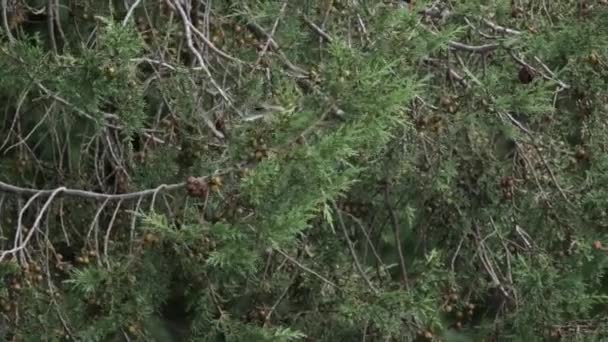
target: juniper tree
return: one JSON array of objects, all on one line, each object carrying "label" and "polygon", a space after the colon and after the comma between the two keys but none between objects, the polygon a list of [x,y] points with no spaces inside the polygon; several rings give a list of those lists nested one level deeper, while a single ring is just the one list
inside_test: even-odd
[{"label": "juniper tree", "polygon": [[133,1],[127,2],[3,1],[0,59],[0,93],[3,109],[0,124],[0,334],[8,341],[223,341],[600,340],[606,337],[605,301],[606,234],[605,149],[608,9],[603,1],[346,1]]}]

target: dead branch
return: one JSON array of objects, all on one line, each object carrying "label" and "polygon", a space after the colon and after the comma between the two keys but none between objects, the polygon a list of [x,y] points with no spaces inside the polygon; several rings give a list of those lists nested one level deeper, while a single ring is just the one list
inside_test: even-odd
[{"label": "dead branch", "polygon": [[456,50],[461,50],[469,52],[478,53],[484,54],[492,51],[497,49],[499,46],[499,44],[495,43],[486,44],[477,46],[469,45],[462,43],[454,41],[449,41],[451,42],[448,42],[449,47]]},{"label": "dead branch", "polygon": [[56,192],[61,189],[60,194],[65,196],[69,196],[93,199],[96,200],[105,200],[107,199],[112,201],[121,200],[127,200],[136,199],[143,196],[150,196],[157,192],[161,189],[166,191],[170,191],[183,188],[186,183],[184,182],[172,184],[163,184],[156,188],[121,194],[108,194],[76,189],[69,189],[62,187],[55,189],[50,189],[46,190],[21,187],[13,185],[0,181],[0,192],[11,193],[19,195],[28,195],[47,196],[52,195]]},{"label": "dead branch", "polygon": [[321,37],[330,43],[333,42],[333,38],[322,29],[313,22],[307,16],[303,15],[302,17],[306,24],[311,28]]},{"label": "dead branch", "polygon": [[[23,241],[22,240],[20,244],[18,243],[20,235],[19,232],[23,229],[23,225],[20,224],[15,238],[15,245],[12,249],[3,251],[0,255],[0,262],[2,262],[7,256],[18,252],[24,249],[27,245],[29,241],[37,230],[40,223],[45,213],[56,196],[60,193],[66,189],[64,187],[60,187],[52,192],[47,200],[41,209],[27,235]],[[22,217],[24,213],[28,206],[26,205],[21,211],[19,218],[19,223],[21,223]],[[33,202],[30,199],[29,203]]]},{"label": "dead branch", "polygon": [[389,213],[390,217],[393,227],[393,231],[395,238],[395,242],[399,258],[399,263],[401,271],[403,285],[407,288],[409,287],[408,273],[407,273],[405,261],[401,245],[400,230],[401,228],[399,224],[397,216],[395,212],[390,203],[389,195],[389,191],[388,180],[384,190],[384,198],[386,207]]},{"label": "dead branch", "polygon": [[280,254],[295,265],[306,272],[307,272],[315,276],[327,284],[335,288],[339,288],[338,287],[337,285],[326,278],[322,276],[313,270],[305,266],[290,256],[279,248],[277,247],[276,247],[272,249],[276,251]]},{"label": "dead branch", "polygon": [[496,32],[506,34],[516,35],[520,35],[522,32],[520,31],[501,26],[488,20],[484,18],[483,20],[482,18],[483,23],[490,27],[491,28]]},{"label": "dead branch", "polygon": [[345,238],[352,258],[356,268],[359,274],[364,280],[367,285],[372,291],[376,295],[378,291],[371,282],[365,273],[357,257],[356,252],[353,247],[353,243],[348,236],[348,232],[344,223],[341,212],[334,202],[334,209],[336,210],[340,227]]}]

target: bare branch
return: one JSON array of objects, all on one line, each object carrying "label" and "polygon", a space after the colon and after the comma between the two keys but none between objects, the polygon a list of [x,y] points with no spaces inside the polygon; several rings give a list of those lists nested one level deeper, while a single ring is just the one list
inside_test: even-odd
[{"label": "bare branch", "polygon": [[277,247],[276,247],[272,249],[276,251],[288,260],[303,270],[315,276],[334,288],[338,288],[338,286],[337,285],[326,278],[322,276],[313,270],[305,266],[287,254]]},{"label": "bare branch", "polygon": [[398,219],[395,212],[390,203],[389,195],[389,191],[388,180],[384,190],[384,196],[385,204],[390,216],[391,222],[393,226],[393,231],[395,238],[395,242],[399,258],[399,262],[401,270],[402,280],[403,285],[407,288],[409,287],[409,282],[405,263],[405,259],[403,253],[401,244],[400,229]]},{"label": "bare branch", "polygon": [[[3,182],[0,181],[0,192],[12,193],[22,195],[35,195],[46,196],[54,194],[58,189],[62,189],[61,193],[62,195],[86,198],[97,200],[126,200],[135,199],[144,196],[149,196],[159,191],[158,188],[139,191],[135,192],[120,194],[108,194],[89,191],[76,189],[67,189],[62,187],[55,189],[44,190],[20,187]],[[184,187],[186,183],[182,182],[180,183],[160,185],[163,189],[169,191],[179,189]]]},{"label": "bare branch", "polygon": [[482,20],[484,23],[495,31],[499,33],[517,35],[519,35],[523,33],[520,31],[501,26],[488,20],[484,18]]},{"label": "bare branch", "polygon": [[14,36],[12,34],[10,26],[9,28],[8,11],[9,7],[8,4],[8,0],[1,0],[1,4],[2,12],[2,17],[3,27],[6,33],[9,40],[12,44],[15,40]]},{"label": "bare branch", "polygon": [[[64,187],[60,187],[53,191],[50,196],[45,203],[36,218],[25,239],[17,246],[9,250],[3,251],[0,255],[0,262],[2,262],[7,256],[15,253],[25,248],[37,229],[39,224],[48,208],[56,196],[60,193],[66,189]],[[27,207],[27,206],[22,209],[20,215],[20,220]],[[23,228],[20,225],[19,229]],[[17,242],[17,236],[15,241]]]},{"label": "bare branch", "polygon": [[451,41],[447,43],[452,49],[461,50],[471,52],[484,54],[494,50],[498,48],[500,44],[494,43],[486,44],[484,45],[474,46],[454,41]]},{"label": "bare branch", "polygon": [[122,200],[117,203],[117,204],[113,214],[111,218],[107,228],[106,233],[104,240],[104,259],[109,270],[110,267],[108,253],[109,243],[109,239],[112,229],[115,220],[123,201]]},{"label": "bare branch", "polygon": [[364,280],[367,285],[372,291],[375,295],[378,291],[371,282],[365,273],[357,257],[356,252],[354,249],[353,244],[348,235],[348,232],[344,223],[341,212],[334,202],[334,208],[338,215],[338,221],[340,225],[342,231],[345,238],[350,252],[357,270],[360,275]]},{"label": "bare branch", "polygon": [[556,78],[554,73],[537,57],[533,57],[542,67],[544,72],[540,71],[532,66],[528,63],[524,61],[523,57],[518,57],[513,51],[509,51],[509,53],[516,63],[542,76],[544,79],[556,82],[561,89],[567,89],[571,87],[562,81]]},{"label": "bare branch", "polygon": [[307,25],[313,29],[316,33],[328,42],[333,42],[333,38],[322,29],[318,26],[306,16],[303,16],[303,19]]},{"label": "bare branch", "polygon": [[190,50],[196,58],[199,64],[202,68],[204,72],[213,86],[230,107],[234,109],[241,117],[242,114],[234,105],[232,101],[228,95],[217,82],[214,78],[205,61],[200,53],[194,45],[192,37],[192,31],[191,29],[192,25],[183,7],[176,0],[175,6],[180,15],[183,22],[187,44]]},{"label": "bare branch", "polygon": [[136,0],[130,7],[125,17],[122,22],[122,26],[126,26],[130,18],[134,12],[135,8],[138,7],[142,0]]}]

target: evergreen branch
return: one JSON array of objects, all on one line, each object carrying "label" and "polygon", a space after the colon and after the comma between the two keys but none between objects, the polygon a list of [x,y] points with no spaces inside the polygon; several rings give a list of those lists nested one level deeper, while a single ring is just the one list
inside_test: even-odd
[{"label": "evergreen branch", "polygon": [[[34,84],[48,96],[60,103],[71,108],[79,114],[90,120],[97,122],[95,118],[86,112],[70,102],[59,95],[53,92],[47,88],[40,82],[34,80]],[[103,118],[107,120],[114,119],[112,120],[117,120],[120,118],[115,114],[109,113],[101,111],[101,114],[103,114]],[[153,140],[160,143],[164,143],[164,141],[146,132],[141,132],[144,136]],[[121,130],[125,129],[125,127],[120,125],[115,125],[108,122],[104,122],[104,126],[108,127]],[[22,63],[24,61],[18,60]]]}]

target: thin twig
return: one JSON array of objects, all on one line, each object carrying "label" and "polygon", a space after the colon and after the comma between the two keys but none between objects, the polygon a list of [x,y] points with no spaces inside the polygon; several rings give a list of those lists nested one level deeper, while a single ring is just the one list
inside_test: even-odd
[{"label": "thin twig", "polygon": [[[74,189],[69,189],[62,187],[55,189],[44,190],[20,187],[6,183],[0,181],[0,192],[14,193],[21,195],[34,195],[38,194],[44,196],[51,195],[55,193],[58,189],[62,189],[61,195],[88,198],[98,200],[126,200],[135,199],[144,196],[149,196],[158,192],[158,188],[150,189],[128,193],[120,194],[110,194]],[[184,187],[186,182],[176,183],[177,184],[162,185],[164,190],[169,191],[179,189]]]},{"label": "thin twig", "polygon": [[461,248],[465,239],[465,237],[462,237],[454,254],[451,260],[451,270],[453,274],[455,271],[455,262],[459,254]]},{"label": "thin twig", "polygon": [[[55,197],[60,193],[66,189],[64,187],[60,187],[54,191],[44,204],[37,216],[25,239],[21,243],[21,244],[9,250],[3,251],[0,255],[0,262],[4,260],[7,255],[13,254],[25,248],[37,229],[40,222],[45,213]],[[20,215],[20,219],[24,211],[28,207],[24,207]]]},{"label": "thin twig", "polygon": [[552,180],[558,191],[564,200],[570,205],[574,208],[574,205],[565,193],[565,192],[561,187],[552,169],[549,165],[537,144],[536,139],[532,133],[528,130],[520,123],[508,113],[504,113],[505,117],[506,116],[519,128],[531,139],[533,148],[534,148],[542,163],[546,170],[549,174]]},{"label": "thin twig", "polygon": [[1,0],[3,26],[10,43],[14,43],[15,39],[13,35],[9,26],[8,13],[7,15],[8,9],[8,0]]},{"label": "thin twig", "polygon": [[57,46],[54,26],[55,20],[55,12],[56,14],[54,0],[47,0],[47,28],[50,40],[52,50],[56,55],[58,51]]},{"label": "thin twig", "polygon": [[384,190],[384,194],[385,204],[387,209],[393,226],[393,230],[395,239],[395,243],[398,253],[403,285],[407,288],[409,288],[409,282],[406,267],[404,255],[402,250],[400,234],[400,226],[395,212],[391,206],[389,196],[389,187],[388,180]]},{"label": "thin twig", "polygon": [[14,131],[21,113],[21,108],[25,102],[29,93],[31,89],[29,87],[23,91],[20,96],[15,109],[15,113],[13,118],[12,123],[8,131],[10,131],[9,132],[6,136],[5,140],[3,142],[0,146],[0,150],[1,152],[9,141],[11,136],[10,132],[11,134]]},{"label": "thin twig", "polygon": [[305,266],[287,254],[277,247],[272,248],[288,260],[303,270],[315,276],[327,284],[335,288],[339,288],[338,287],[337,285],[326,278],[322,276],[313,270]]},{"label": "thin twig", "polygon": [[372,253],[376,259],[378,265],[382,265],[384,269],[384,263],[377,251],[367,231],[363,225],[363,223],[358,218],[351,214],[347,212],[343,212],[348,216],[355,222],[356,222],[369,245],[371,249]]},{"label": "thin twig", "polygon": [[[3,226],[0,222],[0,249],[3,249],[4,247],[4,242],[5,238],[4,235]],[[0,217],[4,217],[2,215],[2,211],[4,207],[4,201],[6,197],[6,194],[2,194],[4,195],[0,196]]]},{"label": "thin twig", "polygon": [[448,42],[449,47],[453,48],[454,49],[483,54],[487,53],[496,49],[499,47],[499,44],[495,43],[486,44],[478,46],[474,46],[454,41],[449,41],[451,42]]},{"label": "thin twig", "polygon": [[54,106],[54,104],[51,104],[44,114],[26,136],[22,138],[18,137],[19,141],[8,147],[4,150],[3,149],[3,154],[7,154],[8,152],[14,148],[26,143],[27,141],[35,132],[46,120]]},{"label": "thin twig", "polygon": [[106,263],[106,265],[110,270],[110,265],[108,255],[109,242],[109,238],[111,233],[114,222],[121,206],[123,201],[122,200],[117,203],[117,204],[113,214],[108,225],[104,239],[104,259]]},{"label": "thin twig", "polygon": [[559,91],[570,88],[570,86],[564,82],[556,78],[554,73],[537,57],[533,57],[541,66],[545,72],[540,71],[524,61],[522,57],[517,57],[513,51],[509,50],[509,53],[516,63],[524,67],[529,69],[531,71],[541,75],[544,79],[556,82],[559,86]]},{"label": "thin twig", "polygon": [[140,208],[143,197],[140,197],[137,202],[134,210],[133,211],[131,223],[130,228],[130,236],[129,251],[130,255],[132,253],[134,236],[135,236],[135,230],[138,214],[139,208]]},{"label": "thin twig", "polygon": [[[98,236],[99,222],[99,218],[104,209],[107,205],[109,203],[109,199],[106,199],[97,210],[92,222],[91,223],[90,228],[86,236],[85,241],[89,241],[89,239],[94,229],[95,231],[95,236]],[[96,239],[96,242],[94,247],[96,253],[99,257],[101,254],[99,250],[99,246]],[[97,260],[99,266],[101,266],[101,262],[99,258]]]},{"label": "thin twig", "polygon": [[247,24],[248,29],[258,36],[258,37],[262,37],[268,41],[273,49],[278,55],[285,66],[290,70],[295,73],[296,77],[301,78],[307,78],[309,73],[305,70],[297,66],[290,61],[274,38],[267,32],[258,24],[252,21]]},{"label": "thin twig", "polygon": [[353,246],[353,243],[348,236],[348,232],[344,223],[341,212],[334,202],[333,207],[337,214],[340,227],[345,238],[352,258],[356,268],[361,277],[362,277],[369,288],[370,288],[375,295],[378,291],[371,282],[365,273],[359,261]]},{"label": "thin twig", "polygon": [[241,112],[234,106],[233,102],[228,95],[217,82],[214,78],[205,61],[200,53],[194,45],[192,37],[192,25],[182,5],[175,1],[175,7],[179,13],[183,22],[187,44],[190,50],[196,58],[200,66],[209,79],[209,80],[213,86],[230,107],[234,109],[240,116],[243,116]]},{"label": "thin twig", "polygon": [[209,40],[207,36],[199,30],[188,20],[187,24],[198,37],[200,37],[204,44],[210,48],[211,50],[215,52],[220,56],[228,60],[238,63],[238,64],[249,65],[249,63],[240,59],[230,55],[217,47],[213,44],[211,40]]},{"label": "thin twig", "polygon": [[286,295],[291,287],[294,281],[299,275],[299,270],[298,272],[294,272],[294,273],[289,282],[289,285],[285,287],[285,288],[279,297],[275,302],[268,312],[264,319],[265,323],[269,321],[273,313]]},{"label": "thin twig", "polygon": [[[288,1],[284,1],[280,9],[276,19],[274,23],[270,33],[269,34],[270,38],[274,36],[279,23],[281,18],[283,17]],[[260,52],[258,57],[255,63],[253,64],[258,65],[266,53],[268,49],[271,44],[271,40],[267,39],[265,44]]]},{"label": "thin twig", "polygon": [[142,0],[136,0],[130,7],[125,17],[122,22],[122,26],[126,26],[130,18],[134,12],[135,8],[138,7]]},{"label": "thin twig", "polygon": [[501,26],[488,20],[484,18],[482,20],[484,23],[495,31],[501,33],[503,33],[515,35],[519,35],[523,32],[502,26]]},{"label": "thin twig", "polygon": [[333,38],[306,16],[304,14],[302,17],[306,24],[314,30],[317,34],[328,42],[330,43],[333,42]]}]

